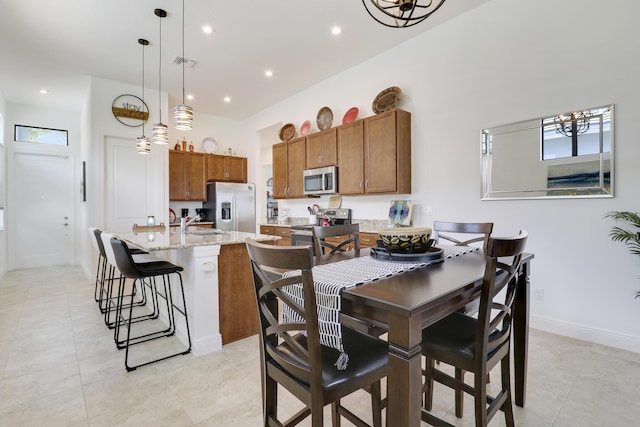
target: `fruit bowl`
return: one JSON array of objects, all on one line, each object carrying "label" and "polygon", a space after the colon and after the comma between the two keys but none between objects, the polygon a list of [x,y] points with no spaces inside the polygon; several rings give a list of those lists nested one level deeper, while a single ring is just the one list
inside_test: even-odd
[{"label": "fruit bowl", "polygon": [[384,246],[392,251],[398,251],[412,253],[417,253],[421,252],[421,249],[426,250],[430,244],[428,244],[432,231],[432,229],[428,227],[404,227],[400,228],[388,228],[380,230],[379,233],[383,246]]}]

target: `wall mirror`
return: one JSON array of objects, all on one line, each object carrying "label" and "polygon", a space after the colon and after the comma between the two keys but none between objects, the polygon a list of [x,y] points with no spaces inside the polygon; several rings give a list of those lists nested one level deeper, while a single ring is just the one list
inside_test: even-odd
[{"label": "wall mirror", "polygon": [[563,113],[482,130],[481,148],[482,156],[482,200],[588,197],[613,197],[614,145],[613,128],[613,104],[571,112]]}]

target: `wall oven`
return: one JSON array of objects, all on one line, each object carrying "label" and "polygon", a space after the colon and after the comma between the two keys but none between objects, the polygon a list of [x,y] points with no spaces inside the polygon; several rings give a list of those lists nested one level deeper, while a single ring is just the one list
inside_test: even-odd
[{"label": "wall oven", "polygon": [[330,194],[337,194],[337,168],[333,166],[313,169],[303,171],[304,194],[307,195]]}]

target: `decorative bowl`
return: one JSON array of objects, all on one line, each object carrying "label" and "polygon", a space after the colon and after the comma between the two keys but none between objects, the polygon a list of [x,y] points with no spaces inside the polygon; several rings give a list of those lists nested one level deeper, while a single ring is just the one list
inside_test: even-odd
[{"label": "decorative bowl", "polygon": [[429,227],[402,227],[400,228],[388,228],[380,230],[379,232],[383,245],[392,250],[414,251],[418,251],[422,248],[425,248],[430,238],[433,229]]}]

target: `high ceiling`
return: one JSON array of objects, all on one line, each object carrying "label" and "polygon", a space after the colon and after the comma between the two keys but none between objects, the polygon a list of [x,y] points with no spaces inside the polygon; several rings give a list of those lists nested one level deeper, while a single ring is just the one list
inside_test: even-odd
[{"label": "high ceiling", "polygon": [[[185,46],[184,57],[198,61],[194,68],[185,67],[185,90],[195,98],[187,102],[195,111],[233,119],[244,119],[304,89],[401,43],[488,0],[449,0],[433,15],[422,23],[407,29],[386,28],[369,17],[361,0],[185,0]],[[7,102],[79,111],[86,96],[89,75],[139,86],[142,81],[142,48],[136,40],[143,37],[151,42],[145,51],[145,87],[158,89],[160,19],[154,15],[154,8],[166,9],[168,16],[162,20],[162,89],[168,92],[170,105],[180,103],[182,96],[182,66],[174,63],[174,58],[182,55],[182,0],[0,0],[0,89]],[[337,37],[330,32],[337,24],[343,32]],[[204,25],[212,26],[213,32],[207,35],[201,30]],[[274,76],[268,79],[263,73],[269,68]],[[40,89],[47,89],[48,95],[39,94]],[[232,98],[228,104],[222,100],[225,96]]]}]

